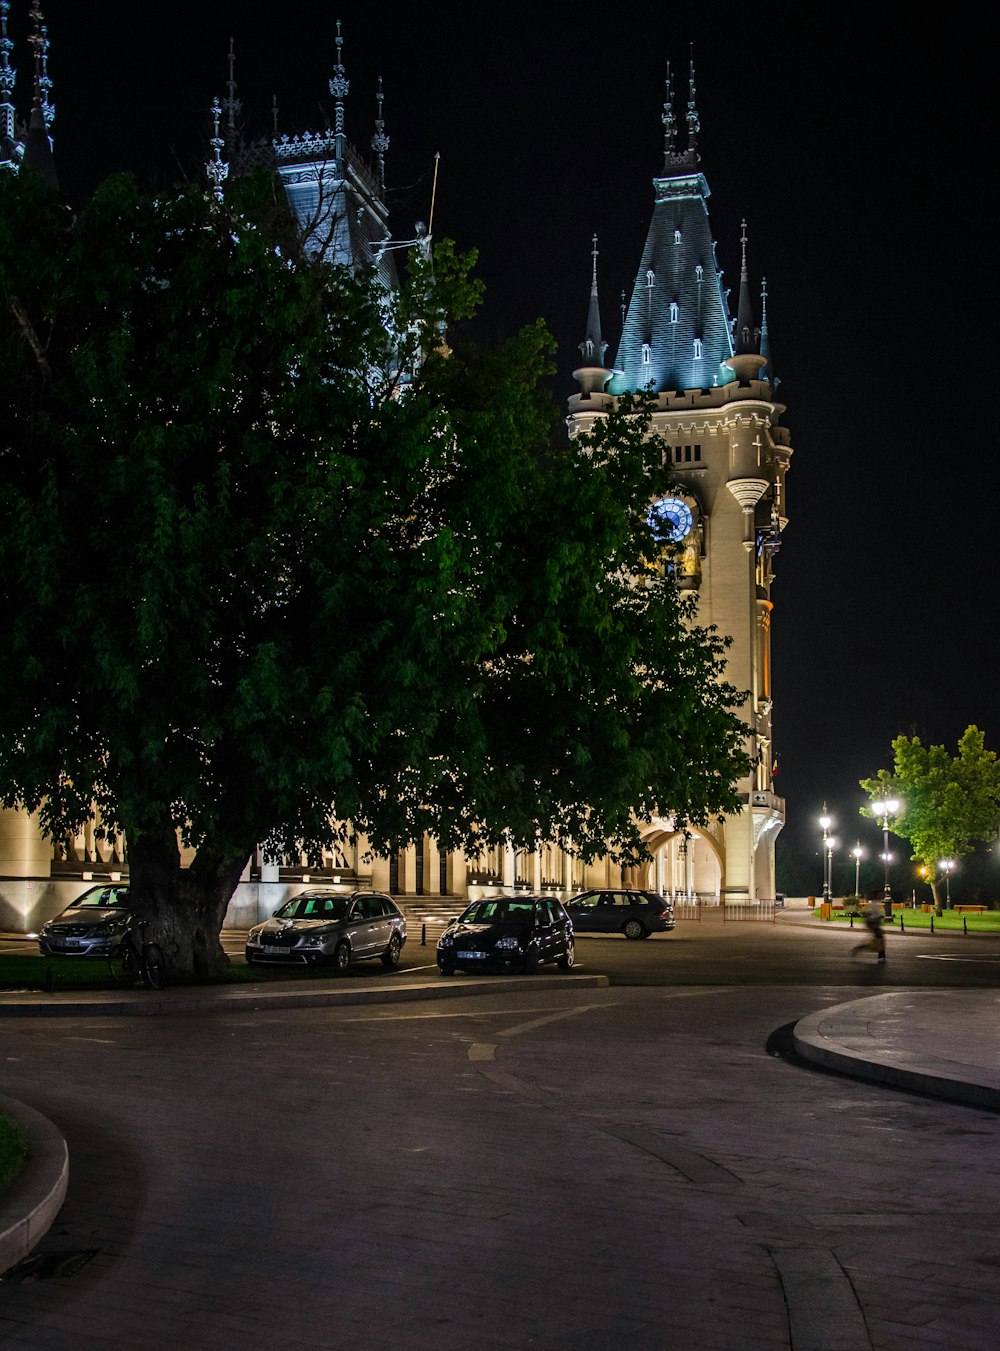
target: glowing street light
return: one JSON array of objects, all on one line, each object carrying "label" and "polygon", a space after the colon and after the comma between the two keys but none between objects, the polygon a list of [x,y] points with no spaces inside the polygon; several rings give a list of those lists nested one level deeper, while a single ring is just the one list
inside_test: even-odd
[{"label": "glowing street light", "polygon": [[891,860],[889,849],[889,837],[890,822],[896,819],[902,811],[903,803],[895,798],[872,800],[871,807],[872,815],[879,820],[883,833],[884,901],[886,917],[891,917],[891,891],[889,879],[889,864]]},{"label": "glowing street light", "polygon": [[939,864],[940,869],[944,872],[946,881],[946,894],[947,898],[946,903],[947,908],[951,909],[950,886],[950,877],[956,866],[954,859],[940,859]]},{"label": "glowing street light", "polygon": [[834,820],[826,813],[826,805],[824,804],[823,814],[819,819],[818,823],[823,831],[822,842],[824,861],[823,904],[829,904],[831,896],[830,887],[831,866],[833,842],[830,837],[829,830]]},{"label": "glowing street light", "polygon": [[864,854],[864,850],[859,840],[855,847],[850,851],[855,860],[856,867],[855,886],[855,896],[860,895],[859,884],[859,879],[860,861]]}]

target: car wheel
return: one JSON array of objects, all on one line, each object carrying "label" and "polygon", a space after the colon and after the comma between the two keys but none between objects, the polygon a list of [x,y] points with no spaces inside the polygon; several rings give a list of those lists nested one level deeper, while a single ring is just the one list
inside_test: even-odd
[{"label": "car wheel", "polygon": [[453,965],[441,963],[443,964],[439,964],[439,969],[441,974],[447,976],[451,976],[455,974],[455,968]]},{"label": "car wheel", "polygon": [[337,946],[333,955],[333,964],[337,974],[341,974],[347,971],[350,961],[350,948],[346,942],[341,942]]},{"label": "car wheel", "polygon": [[626,937],[633,940],[643,939],[646,935],[646,931],[641,921],[634,919],[630,919],[625,924],[623,928],[623,932]]},{"label": "car wheel", "polygon": [[387,968],[393,968],[399,965],[402,944],[398,934],[394,933],[391,937],[388,945],[381,957],[382,964]]},{"label": "car wheel", "polygon": [[573,939],[567,940],[565,953],[558,960],[558,964],[559,968],[565,971],[571,970],[575,962],[575,945]]}]

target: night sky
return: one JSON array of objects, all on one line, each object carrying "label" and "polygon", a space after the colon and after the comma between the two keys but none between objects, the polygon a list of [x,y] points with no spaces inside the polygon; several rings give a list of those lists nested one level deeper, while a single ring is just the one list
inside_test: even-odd
[{"label": "night sky", "polygon": [[[990,80],[972,35],[952,38],[905,8],[799,6],[788,23],[777,6],[593,5],[348,7],[293,0],[282,6],[183,0],[156,6],[42,0],[50,34],[57,163],[65,191],[78,197],[119,167],[159,184],[200,172],[211,96],[224,96],[229,35],[234,37],[244,118],[267,131],[275,92],[284,131],[323,127],[336,18],[344,20],[348,139],[366,148],[375,114],[375,78],[383,75],[393,236],[411,238],[415,221],[429,217],[434,155],[441,154],[433,234],[477,249],[488,296],[480,324],[491,339],[542,315],[559,343],[559,398],[568,397],[589,296],[591,235],[598,234],[603,327],[614,354],[620,329],[619,293],[633,284],[652,209],[652,178],[662,166],[661,112],[667,61],[674,65],[677,111],[683,123],[689,50],[696,59],[701,165],[712,191],[708,210],[735,312],[741,218],[748,220],[750,273],[767,277],[772,351],[794,449],[786,498],[789,514],[774,587],[775,741],[788,820],[777,850],[822,878],[817,818],[826,799],[845,849],[859,839],[877,854],[878,833],[861,818],[858,779],[890,764],[890,740],[902,731],[951,748],[969,722],[1000,748],[997,684],[993,671],[997,462],[991,400],[996,250],[986,236]],[[29,0],[14,0],[11,35],[23,37]],[[24,104],[30,61],[19,43],[19,101]]]}]

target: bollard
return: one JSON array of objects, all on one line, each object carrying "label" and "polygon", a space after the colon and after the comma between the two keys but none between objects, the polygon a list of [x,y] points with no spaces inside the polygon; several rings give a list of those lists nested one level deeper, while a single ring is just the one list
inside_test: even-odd
[{"label": "bollard", "polygon": [[852,912],[849,917],[849,927],[853,930],[854,915]]},{"label": "bollard", "polygon": [[963,934],[967,935],[968,931],[967,926],[967,918],[963,915]]},{"label": "bollard", "polygon": [[930,917],[930,933],[934,935],[934,917],[933,912]]},{"label": "bollard", "polygon": [[905,933],[904,917],[901,911],[899,915],[900,929],[900,933]]},{"label": "bollard", "polygon": [[426,922],[422,926],[421,946],[426,946]]}]

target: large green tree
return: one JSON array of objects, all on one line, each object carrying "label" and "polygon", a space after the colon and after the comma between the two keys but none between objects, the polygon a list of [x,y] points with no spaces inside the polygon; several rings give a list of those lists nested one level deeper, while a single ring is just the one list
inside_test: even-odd
[{"label": "large green tree", "polygon": [[[532,327],[498,351],[480,352],[461,331],[478,298],[465,266],[446,245],[414,262],[398,294],[303,255],[279,187],[267,176],[232,184],[223,204],[195,188],[149,196],[128,175],[109,180],[75,216],[31,174],[0,176],[0,751],[0,802],[35,810],[54,839],[76,830],[97,809],[107,828],[125,831],[136,908],[151,917],[176,969],[212,973],[226,964],[218,938],[229,899],[255,845],[315,854],[335,841],[344,820],[383,851],[431,830],[446,844],[559,839],[594,854],[606,839],[624,854],[638,847],[634,815],[669,810],[696,821],[739,804],[733,786],[747,767],[737,693],[724,682],[724,641],[701,627],[656,559],[662,549],[646,507],[668,480],[641,407],[603,419],[594,435],[566,444],[540,377],[550,368],[550,339]],[[177,838],[196,853],[181,869]]]},{"label": "large green tree", "polygon": [[[938,916],[943,912],[941,884],[943,878],[942,861],[955,861],[971,852],[976,843],[995,837],[1000,826],[1000,764],[995,753],[985,748],[984,734],[974,725],[967,728],[960,739],[954,757],[942,746],[924,746],[918,737],[898,736],[892,743],[894,760],[892,770],[881,769],[875,777],[861,781],[861,786],[875,801],[896,798],[901,802],[901,813],[892,826],[892,831],[912,845],[912,860],[921,866],[930,885]],[[869,807],[862,814],[875,816]]]}]

